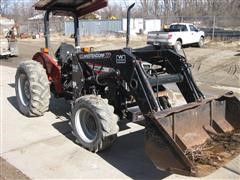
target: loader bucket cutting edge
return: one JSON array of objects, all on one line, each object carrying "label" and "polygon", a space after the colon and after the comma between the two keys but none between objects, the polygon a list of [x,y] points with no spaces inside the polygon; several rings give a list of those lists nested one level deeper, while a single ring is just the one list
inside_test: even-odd
[{"label": "loader bucket cutting edge", "polygon": [[[146,123],[145,146],[145,151],[157,168],[161,170],[166,170],[175,173],[190,176],[205,176],[222,166],[228,161],[237,156],[240,152],[240,138],[239,134],[240,122],[240,102],[235,96],[227,94],[216,99],[207,99],[197,103],[191,103],[178,107],[158,112],[149,116],[144,116],[149,120],[153,120],[157,126],[150,123]],[[220,142],[219,137],[225,138],[226,140],[225,145]],[[208,159],[214,155],[213,159]],[[234,136],[238,134],[238,138]],[[207,156],[209,152],[211,156]],[[232,140],[233,136],[235,139]]]}]

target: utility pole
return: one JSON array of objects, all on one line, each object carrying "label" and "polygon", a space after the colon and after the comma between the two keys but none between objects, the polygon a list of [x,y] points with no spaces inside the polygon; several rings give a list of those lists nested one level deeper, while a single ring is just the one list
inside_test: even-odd
[{"label": "utility pole", "polygon": [[212,40],[214,40],[215,26],[215,14],[213,17],[213,21],[212,34]]}]

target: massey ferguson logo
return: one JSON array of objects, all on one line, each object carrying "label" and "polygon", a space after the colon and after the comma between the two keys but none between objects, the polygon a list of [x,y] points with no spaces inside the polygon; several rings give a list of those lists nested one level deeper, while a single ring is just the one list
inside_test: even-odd
[{"label": "massey ferguson logo", "polygon": [[122,64],[126,63],[126,55],[122,54],[124,55],[116,55],[116,63],[118,64]]}]

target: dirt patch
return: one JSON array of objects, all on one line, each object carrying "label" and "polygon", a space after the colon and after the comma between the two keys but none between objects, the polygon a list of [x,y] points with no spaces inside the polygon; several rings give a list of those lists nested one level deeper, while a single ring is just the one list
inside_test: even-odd
[{"label": "dirt patch", "polygon": [[239,49],[240,47],[240,40],[230,40],[224,41],[220,40],[216,40],[214,41],[210,40],[206,42],[206,45],[209,47],[221,49]]},{"label": "dirt patch", "polygon": [[195,80],[212,86],[214,85],[234,87],[240,88],[240,61],[239,56],[235,56],[239,53],[237,50],[233,49],[216,49],[204,48],[200,49],[194,48],[196,49],[186,49],[186,53],[189,63],[192,64],[192,70]]},{"label": "dirt patch", "polygon": [[10,164],[5,160],[4,159],[0,157],[0,180],[15,180],[13,179],[29,180],[30,178],[28,177],[20,171]]},{"label": "dirt patch", "polygon": [[222,166],[240,154],[240,135],[239,131],[234,131],[236,132],[222,134],[224,133],[213,134],[211,135],[211,139],[207,140],[204,144],[198,145],[188,149],[185,152],[186,156],[190,159],[197,168],[198,170],[199,175],[204,176],[209,174]]}]

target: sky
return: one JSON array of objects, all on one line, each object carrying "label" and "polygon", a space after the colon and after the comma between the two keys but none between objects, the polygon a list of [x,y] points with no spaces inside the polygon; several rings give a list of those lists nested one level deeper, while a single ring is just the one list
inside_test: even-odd
[{"label": "sky", "polygon": [[111,3],[117,3],[126,4],[124,3],[130,4],[135,2],[138,0],[108,0],[110,4]]},{"label": "sky", "polygon": [[127,5],[128,6],[132,4],[133,3],[135,3],[139,0],[108,0],[109,4],[121,4],[122,6],[126,6]]}]

